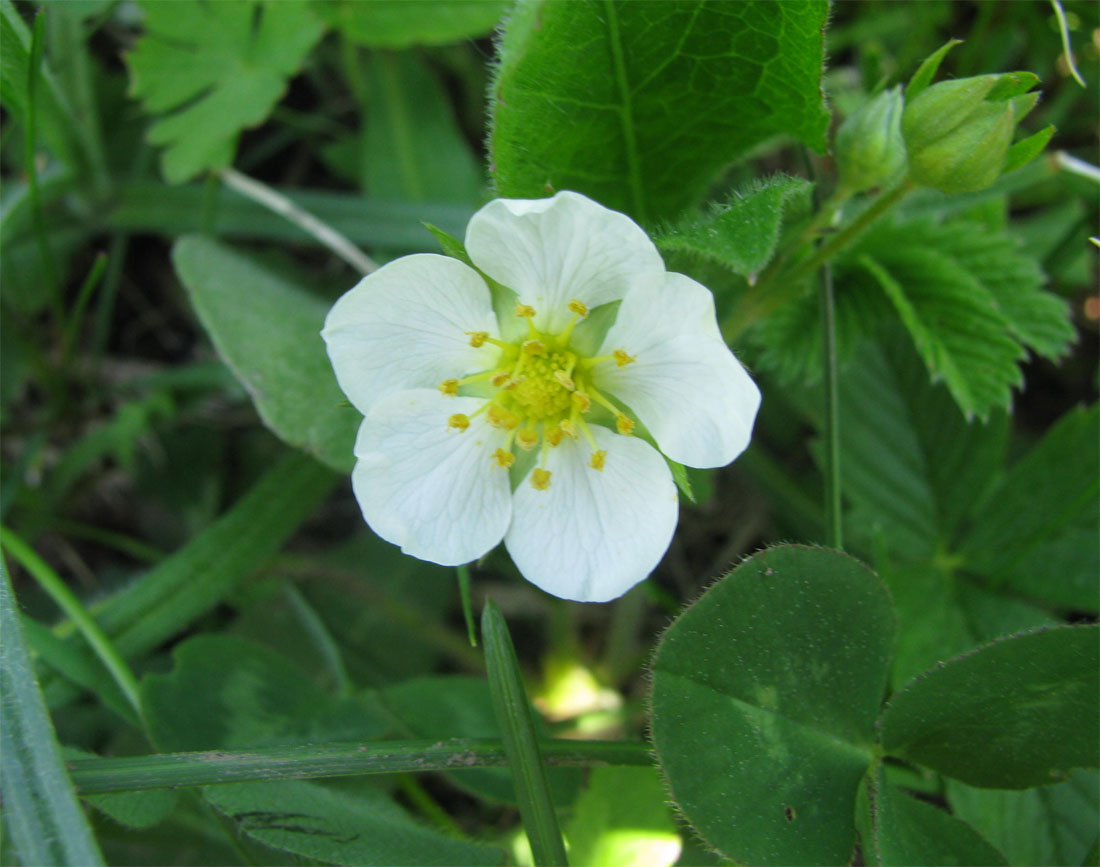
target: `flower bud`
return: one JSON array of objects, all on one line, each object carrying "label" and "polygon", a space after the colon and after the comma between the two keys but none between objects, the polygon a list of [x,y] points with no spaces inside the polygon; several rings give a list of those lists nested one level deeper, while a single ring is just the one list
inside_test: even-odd
[{"label": "flower bud", "polygon": [[902,130],[909,157],[910,175],[915,182],[949,193],[977,191],[989,187],[1001,175],[1017,122],[1035,103],[1038,95],[1025,93],[1037,80],[1031,73],[1009,73],[1004,75],[985,75],[934,84],[921,91],[906,107],[902,121]]},{"label": "flower bud", "polygon": [[899,87],[879,94],[846,118],[836,133],[834,144],[840,187],[852,193],[857,193],[884,184],[900,172],[906,164],[906,151],[901,129],[904,101]]}]

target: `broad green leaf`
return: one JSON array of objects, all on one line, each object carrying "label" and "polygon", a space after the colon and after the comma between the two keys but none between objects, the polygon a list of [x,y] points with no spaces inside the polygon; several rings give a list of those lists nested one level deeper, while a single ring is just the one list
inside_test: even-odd
[{"label": "broad green leaf", "polygon": [[504,853],[495,847],[453,838],[418,824],[382,792],[362,785],[349,791],[305,781],[233,784],[203,788],[204,797],[222,814],[235,820],[243,833],[267,845],[326,863],[383,866],[399,864],[438,865],[499,865]]},{"label": "broad green leaf", "polygon": [[1013,865],[1063,865],[1073,867],[1084,864],[1087,852],[1097,839],[1097,816],[1100,809],[1100,775],[1093,771],[1076,771],[1066,782],[1024,791],[1006,791],[974,788],[953,780],[947,780],[947,796],[953,813],[974,827],[1006,854]]},{"label": "broad green leaf", "polygon": [[910,796],[883,780],[881,770],[865,779],[861,799],[860,825],[862,848],[867,863],[884,867],[909,867],[917,865],[1007,865],[1006,858],[969,825],[940,809]]},{"label": "broad green leaf", "polygon": [[[200,185],[172,187],[161,184],[136,182],[120,186],[117,200],[105,216],[106,225],[115,229],[174,236],[208,229],[219,236],[289,242],[316,246],[317,240],[281,216],[224,186],[209,196]],[[384,247],[391,250],[434,251],[430,236],[424,229],[423,220],[438,225],[453,234],[461,235],[473,209],[465,206],[430,203],[381,202],[346,193],[278,188],[279,192],[357,244],[367,247]],[[204,226],[204,209],[211,198],[214,204],[210,227]]]},{"label": "broad green leaf", "polygon": [[415,3],[402,0],[316,0],[314,7],[321,16],[350,39],[372,48],[403,48],[414,45],[438,45],[488,35],[510,5],[510,0],[421,0]]},{"label": "broad green leaf", "polygon": [[206,634],[189,639],[174,650],[175,668],[168,674],[146,676],[141,688],[149,733],[162,751],[189,751],[287,745],[310,742],[362,741],[381,735],[386,726],[356,700],[331,697],[309,680],[305,673],[274,651],[244,639]]},{"label": "broad green leaf", "polygon": [[676,862],[681,850],[681,839],[670,814],[665,791],[656,768],[626,767],[597,767],[592,770],[587,788],[576,803],[572,819],[565,830],[571,863],[591,867],[668,867]]},{"label": "broad green leaf", "polygon": [[769,137],[785,133],[823,151],[828,117],[822,102],[823,29],[829,6],[823,2],[636,2],[609,0],[602,3],[521,3],[505,26],[500,45],[500,64],[492,89],[491,163],[498,194],[511,197],[541,197],[554,190],[575,189],[644,223],[673,218],[698,202],[719,170]]},{"label": "broad green leaf", "polygon": [[185,181],[207,169],[225,168],[231,164],[240,132],[263,122],[285,91],[287,80],[296,73],[323,30],[302,0],[259,3],[254,0],[213,3],[185,0],[172,3],[144,2],[145,33],[127,59],[132,78],[131,92],[149,113],[175,112],[157,121],[149,130],[149,142],[167,147],[162,156],[162,170],[170,184]]},{"label": "broad green leaf", "polygon": [[[379,691],[377,698],[388,712],[399,718],[409,730],[400,736],[410,735],[420,738],[500,738],[500,728],[494,715],[488,682],[481,678],[458,676],[431,676],[410,679]],[[453,783],[483,798],[511,804],[517,803],[510,773],[506,770],[486,769],[465,771],[449,776]],[[581,780],[579,770],[572,768],[547,768],[547,782],[556,805],[568,806],[576,796]],[[546,737],[545,727],[539,717],[532,711],[535,727],[540,737]]]},{"label": "broad green leaf", "polygon": [[1100,511],[1100,461],[1095,444],[1100,440],[1100,405],[1072,409],[1032,450],[1014,465],[975,516],[973,527],[961,546],[969,567],[1033,598],[1061,606],[1097,610],[1097,596],[1100,585],[1100,540],[1095,531]]},{"label": "broad green leaf", "polygon": [[[281,460],[223,516],[179,550],[112,597],[90,609],[121,653],[129,658],[140,656],[172,637],[224,599],[267,558],[280,549],[303,522],[327,496],[337,478],[306,455],[291,453]],[[73,692],[54,678],[53,688],[47,692],[53,706],[72,696]]]},{"label": "broad green leaf", "polygon": [[[10,0],[0,0],[0,103],[21,126],[26,123],[28,103],[28,78],[30,62],[31,33]],[[58,159],[72,165],[77,157],[73,118],[55,79],[48,69],[43,67],[36,88],[36,125],[38,134]]]},{"label": "broad green leaf", "polygon": [[64,767],[52,724],[38,686],[24,640],[15,599],[4,563],[0,560],[0,630],[4,638],[0,645],[0,763],[4,809],[4,823],[20,862],[26,865],[92,865],[104,863]]},{"label": "broad green leaf", "polygon": [[676,804],[704,840],[727,857],[754,864],[846,864],[855,843],[855,800],[859,783],[871,762],[874,728],[885,686],[894,631],[893,615],[886,589],[868,569],[841,552],[784,545],[756,554],[715,585],[667,629],[654,656],[651,731],[656,754]]},{"label": "broad green leaf", "polygon": [[1097,677],[1100,628],[1093,626],[1057,627],[1011,636],[938,666],[894,695],[881,720],[883,746],[889,753],[919,763],[971,785],[990,788],[1023,788],[1059,782],[1075,767],[1096,767],[1100,761],[1100,722],[1096,714],[1100,693]]},{"label": "broad green leaf", "polygon": [[194,307],[220,354],[248,390],[264,423],[289,444],[302,449],[339,471],[348,471],[353,463],[352,445],[362,417],[348,404],[338,386],[319,333],[329,306],[305,291],[284,275],[271,272],[229,247],[203,237],[189,235],[176,243],[172,258],[180,279],[189,291]]},{"label": "broad green leaf", "polygon": [[771,260],[780,237],[780,230],[785,216],[793,201],[805,196],[811,185],[805,180],[780,174],[753,182],[745,188],[732,194],[724,204],[712,206],[706,214],[685,217],[671,230],[658,236],[656,242],[662,251],[681,251],[712,260],[745,277],[753,277]]}]

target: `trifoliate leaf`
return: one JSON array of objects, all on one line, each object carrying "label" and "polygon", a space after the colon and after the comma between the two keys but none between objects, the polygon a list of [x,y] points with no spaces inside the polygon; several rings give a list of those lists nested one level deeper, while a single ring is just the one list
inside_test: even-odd
[{"label": "trifoliate leaf", "polygon": [[682,251],[714,261],[745,277],[756,275],[771,259],[779,240],[781,225],[788,209],[798,197],[808,191],[811,185],[803,179],[781,175],[754,182],[744,189],[732,194],[724,204],[714,206],[706,215],[690,215],[668,232],[656,238],[656,242],[663,251]]},{"label": "trifoliate leaf", "polygon": [[143,2],[146,32],[128,58],[132,78],[131,90],[149,113],[175,112],[157,121],[149,131],[150,143],[168,146],[162,156],[162,169],[168,182],[180,183],[207,169],[227,167],[232,160],[240,131],[263,122],[284,92],[288,78],[295,74],[322,32],[322,27],[301,0],[262,3],[254,0],[231,2],[204,2],[185,0],[171,3]]}]

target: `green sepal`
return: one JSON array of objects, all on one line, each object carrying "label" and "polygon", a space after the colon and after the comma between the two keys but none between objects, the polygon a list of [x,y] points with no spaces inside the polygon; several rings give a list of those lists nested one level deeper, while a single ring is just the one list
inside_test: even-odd
[{"label": "green sepal", "polygon": [[1027,165],[1041,153],[1055,132],[1055,126],[1049,125],[1038,132],[1015,143],[1008,150],[1002,171],[1002,175]]},{"label": "green sepal", "polygon": [[945,55],[957,45],[962,44],[963,40],[951,39],[922,62],[920,66],[911,78],[905,90],[905,98],[909,102],[930,85]]}]

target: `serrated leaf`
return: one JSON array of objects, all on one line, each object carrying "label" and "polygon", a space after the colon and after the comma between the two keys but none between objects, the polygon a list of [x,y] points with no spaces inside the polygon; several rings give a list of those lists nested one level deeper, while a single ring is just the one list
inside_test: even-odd
[{"label": "serrated leaf", "polygon": [[4,637],[0,647],[0,760],[5,829],[10,836],[14,851],[22,864],[49,864],[96,865],[104,862],[64,767],[51,720],[46,709],[23,638],[18,611],[5,564],[0,559],[0,629]]},{"label": "serrated leaf", "polygon": [[168,146],[162,157],[162,170],[170,184],[185,181],[207,169],[225,168],[232,161],[240,131],[263,122],[284,92],[288,78],[296,73],[323,30],[302,0],[259,3],[255,0],[213,3],[183,0],[173,3],[143,2],[146,32],[128,58],[132,79],[131,90],[149,113],[175,112],[157,121],[149,131],[150,143]]},{"label": "serrated leaf", "polygon": [[823,54],[822,34],[828,7],[823,1],[641,3],[611,0],[604,3],[521,3],[504,27],[500,48],[501,63],[492,89],[491,163],[498,194],[511,197],[541,197],[554,190],[575,189],[644,223],[673,217],[698,202],[718,170],[770,136],[786,133],[821,151],[828,120],[820,89]]},{"label": "serrated leaf", "polygon": [[783,545],[753,556],[711,588],[667,629],[654,658],[651,732],[656,753],[676,804],[706,842],[728,857],[754,864],[847,863],[855,841],[855,800],[859,782],[870,764],[874,722],[884,690],[894,629],[890,599],[878,579],[857,561],[837,551]]},{"label": "serrated leaf", "polygon": [[911,797],[885,781],[880,770],[865,779],[861,797],[862,807],[860,821],[862,850],[868,864],[884,867],[910,867],[914,865],[1007,865],[1006,858],[969,825],[940,809]]},{"label": "serrated leaf", "polygon": [[376,48],[403,48],[415,45],[438,45],[488,35],[510,5],[510,0],[423,0],[413,3],[403,0],[320,0],[313,5],[319,15],[356,43]]},{"label": "serrated leaf", "polygon": [[1100,809],[1100,775],[1093,771],[1077,771],[1065,783],[1022,791],[978,789],[954,780],[946,780],[946,794],[953,813],[970,824],[1008,856],[1013,865],[1061,865],[1073,867],[1087,863],[1085,857],[1097,838],[1097,816]]},{"label": "serrated leaf", "polygon": [[329,306],[300,288],[283,274],[276,274],[224,245],[201,236],[186,236],[173,247],[173,264],[218,352],[252,396],[261,417],[267,426],[288,444],[304,450],[338,471],[348,471],[353,463],[352,444],[362,416],[349,406],[338,386],[319,334]]},{"label": "serrated leaf", "polygon": [[771,259],[779,240],[782,222],[791,203],[807,193],[812,185],[803,179],[776,174],[769,178],[756,181],[731,195],[724,204],[712,206],[706,214],[686,217],[670,230],[654,239],[661,251],[681,251],[712,260],[745,277],[757,275]]},{"label": "serrated leaf", "polygon": [[1026,788],[1060,781],[1075,767],[1096,767],[1100,761],[1100,722],[1096,714],[1100,688],[1097,678],[1100,631],[1096,626],[1065,626],[1011,636],[943,664],[918,677],[893,696],[880,721],[883,746],[889,754],[905,758],[972,785],[993,788]]}]

